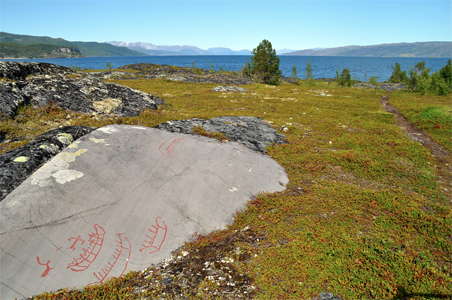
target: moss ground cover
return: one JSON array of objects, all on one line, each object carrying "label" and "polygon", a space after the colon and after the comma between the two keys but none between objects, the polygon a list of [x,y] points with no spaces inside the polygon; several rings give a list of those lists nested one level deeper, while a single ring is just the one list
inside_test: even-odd
[{"label": "moss ground cover", "polygon": [[[118,118],[96,117],[66,112],[55,108],[33,110],[25,107],[15,120],[0,122],[0,130],[7,132],[7,138],[24,137],[23,142],[45,131],[60,125],[77,125],[100,126],[113,123],[153,126],[171,119],[208,118],[229,115],[245,115],[261,117],[285,133],[289,143],[270,147],[268,153],[286,169],[290,182],[285,192],[257,195],[244,211],[238,213],[234,223],[224,231],[212,234],[184,246],[191,250],[208,245],[213,245],[232,232],[246,227],[262,236],[256,244],[238,240],[233,242],[235,247],[247,250],[246,258],[234,260],[233,268],[252,279],[256,288],[255,297],[262,299],[310,299],[323,291],[331,292],[345,299],[426,299],[445,298],[451,295],[451,233],[450,202],[438,188],[434,161],[429,151],[419,144],[409,139],[395,123],[393,115],[384,111],[379,104],[383,91],[337,87],[334,83],[318,82],[296,85],[286,83],[276,87],[258,84],[246,85],[246,93],[219,93],[211,91],[214,84],[184,83],[156,79],[152,80],[124,80],[115,82],[162,97],[167,102],[157,111],[147,111],[134,118]],[[443,97],[422,96],[399,92],[391,94],[391,101],[411,120],[421,126],[436,139],[450,149],[450,110],[451,96]],[[130,273],[124,278],[112,280],[102,285],[78,291],[62,291],[56,294],[41,295],[37,298],[120,299],[161,296],[162,289],[140,273]],[[196,293],[180,292],[195,298],[214,297],[203,288],[210,286],[204,279]],[[15,145],[7,144],[0,151],[5,151]],[[167,293],[170,298],[178,295]]]}]

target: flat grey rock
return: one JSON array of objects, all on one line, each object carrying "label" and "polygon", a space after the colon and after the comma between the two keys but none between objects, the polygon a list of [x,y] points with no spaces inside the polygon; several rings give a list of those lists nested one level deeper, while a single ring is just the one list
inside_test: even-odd
[{"label": "flat grey rock", "polygon": [[84,136],[47,162],[4,199],[0,204],[0,298],[8,300],[17,297],[24,297],[61,288],[75,288],[103,282],[109,278],[119,276],[131,270],[141,270],[170,257],[170,253],[197,234],[204,234],[224,228],[231,223],[236,212],[244,208],[253,195],[263,192],[284,191],[288,179],[282,167],[269,157],[236,143],[223,143],[204,137],[167,132],[163,130],[142,127],[114,125],[100,128]]},{"label": "flat grey rock", "polygon": [[179,133],[194,134],[192,130],[196,127],[200,127],[209,132],[219,132],[224,134],[229,140],[238,142],[253,150],[265,153],[266,152],[266,148],[272,144],[279,144],[287,142],[284,135],[280,134],[267,123],[259,118],[247,116],[225,116],[209,119],[200,119],[196,118],[185,120],[174,120],[162,123],[156,126],[157,128]]}]

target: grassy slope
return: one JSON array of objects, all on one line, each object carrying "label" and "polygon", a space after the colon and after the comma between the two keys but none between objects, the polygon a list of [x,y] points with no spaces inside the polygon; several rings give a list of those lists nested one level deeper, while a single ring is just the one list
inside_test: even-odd
[{"label": "grassy slope", "polygon": [[[72,120],[66,120],[66,113],[54,108],[38,110],[25,109],[17,120],[1,124],[12,135],[32,136],[61,124],[103,125],[114,122],[151,126],[167,120],[197,117],[206,118],[225,115],[254,115],[270,121],[278,128],[286,125],[289,144],[272,146],[268,153],[287,170],[290,180],[287,192],[258,196],[236,219],[228,232],[248,226],[266,237],[256,249],[243,243],[239,245],[257,255],[246,261],[235,261],[235,267],[253,278],[258,289],[258,299],[308,299],[322,291],[329,291],[348,299],[391,299],[400,294],[425,294],[450,295],[450,240],[451,232],[449,208],[436,183],[434,163],[429,152],[420,145],[412,141],[395,125],[393,116],[383,111],[379,103],[380,93],[372,90],[337,88],[333,84],[317,83],[313,86],[300,86],[285,84],[279,87],[249,84],[247,93],[224,94],[211,92],[212,84],[197,84],[152,80],[130,80],[119,83],[163,97],[168,103],[157,112],[145,112],[140,117],[97,120],[91,117],[72,114]],[[112,299],[131,297],[139,274],[131,273],[128,277],[82,291],[60,293],[60,297]],[[396,98],[401,102],[413,99],[412,94],[399,93]],[[421,102],[429,103],[433,98],[426,96],[415,96]],[[320,90],[328,90],[332,97],[318,96]],[[156,292],[150,286],[143,294],[151,295]],[[203,298],[203,289],[197,294]]]}]

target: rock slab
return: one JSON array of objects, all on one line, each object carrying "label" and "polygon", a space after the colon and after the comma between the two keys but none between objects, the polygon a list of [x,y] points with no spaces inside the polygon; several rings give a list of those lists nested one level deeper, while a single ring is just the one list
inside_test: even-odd
[{"label": "rock slab", "polygon": [[283,168],[270,158],[236,143],[222,143],[205,137],[174,133],[152,128],[114,125],[100,128],[82,137],[46,163],[3,200],[0,204],[0,292],[2,300],[30,296],[41,292],[100,283],[112,277],[121,275],[131,270],[141,270],[170,256],[170,253],[196,234],[204,234],[221,229],[231,222],[236,212],[244,208],[251,196],[263,192],[283,191],[288,180]]},{"label": "rock slab", "polygon": [[223,133],[226,137],[232,141],[236,141],[255,151],[264,152],[268,146],[275,143],[280,144],[286,142],[285,137],[274,129],[268,124],[259,118],[246,116],[225,116],[209,119],[199,119],[197,118],[185,120],[175,120],[166,122],[158,125],[157,128],[173,132],[192,134],[195,127],[200,127],[209,132],[218,132]]}]

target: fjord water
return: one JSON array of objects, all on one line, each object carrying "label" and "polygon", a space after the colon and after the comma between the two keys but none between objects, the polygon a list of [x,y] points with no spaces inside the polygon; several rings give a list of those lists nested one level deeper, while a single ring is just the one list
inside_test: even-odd
[{"label": "fjord water", "polygon": [[[299,77],[303,78],[305,68],[307,63],[311,63],[313,70],[313,74],[315,78],[334,78],[336,75],[336,71],[340,71],[344,68],[348,68],[351,72],[353,79],[365,81],[374,76],[380,81],[386,80],[390,77],[394,63],[400,63],[403,70],[409,70],[418,62],[425,61],[428,68],[435,72],[447,63],[448,58],[407,58],[353,57],[287,56],[280,56],[280,68],[285,76],[290,76],[292,67],[296,66]],[[110,63],[114,69],[127,64],[144,63],[165,64],[186,67],[197,67],[205,69],[223,70],[230,71],[238,71],[242,69],[245,63],[251,61],[251,56],[142,56],[126,57],[122,56],[120,57],[99,57],[65,58],[29,59],[15,59],[15,61],[38,62],[45,62],[70,67],[74,67],[90,69],[105,69]]]}]

